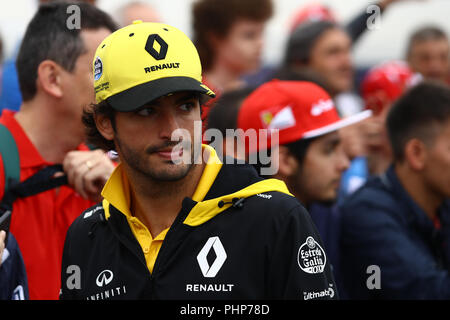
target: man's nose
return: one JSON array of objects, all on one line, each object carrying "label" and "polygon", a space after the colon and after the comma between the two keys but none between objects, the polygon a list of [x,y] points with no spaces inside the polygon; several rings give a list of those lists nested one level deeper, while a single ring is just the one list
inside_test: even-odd
[{"label": "man's nose", "polygon": [[180,128],[177,118],[175,114],[172,110],[168,109],[169,110],[165,109],[167,110],[162,111],[158,120],[158,125],[160,129],[160,138],[166,139],[170,139],[174,131]]},{"label": "man's nose", "polygon": [[337,164],[337,168],[339,172],[342,172],[348,169],[350,165],[350,160],[348,156],[342,147],[338,154]]}]

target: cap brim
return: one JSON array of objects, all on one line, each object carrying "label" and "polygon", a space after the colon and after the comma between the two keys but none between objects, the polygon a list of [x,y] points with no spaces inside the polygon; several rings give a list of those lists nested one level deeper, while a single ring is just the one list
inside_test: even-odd
[{"label": "cap brim", "polygon": [[207,97],[213,98],[215,95],[213,91],[200,82],[192,78],[186,77],[166,77],[138,85],[107,98],[106,101],[116,110],[122,112],[127,112],[136,110],[148,103],[158,98],[166,95],[172,93],[186,91],[191,91],[203,94]]},{"label": "cap brim", "polygon": [[301,138],[311,138],[319,136],[338,130],[342,128],[356,123],[368,118],[372,115],[372,110],[366,110],[351,116],[345,118],[332,124],[325,126],[321,128],[309,131],[304,134]]}]

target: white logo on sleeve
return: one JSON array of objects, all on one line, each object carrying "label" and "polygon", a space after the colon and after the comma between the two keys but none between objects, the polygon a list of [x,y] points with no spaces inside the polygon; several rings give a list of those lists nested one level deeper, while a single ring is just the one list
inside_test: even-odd
[{"label": "white logo on sleeve", "polygon": [[319,244],[315,240],[312,236],[309,236],[304,243],[300,246],[297,259],[299,267],[306,273],[315,274],[322,273],[324,270],[326,262],[326,257],[325,252]]},{"label": "white logo on sleeve", "polygon": [[108,270],[104,270],[97,276],[96,281],[97,286],[102,287],[108,285],[113,279],[113,275],[112,271]]},{"label": "white logo on sleeve", "polygon": [[[215,277],[223,265],[226,259],[227,259],[227,255],[223,246],[218,236],[210,237],[197,256],[197,260],[199,264],[201,270],[204,277],[211,278]],[[214,250],[215,255],[215,259],[210,265],[207,258],[211,250]]]}]

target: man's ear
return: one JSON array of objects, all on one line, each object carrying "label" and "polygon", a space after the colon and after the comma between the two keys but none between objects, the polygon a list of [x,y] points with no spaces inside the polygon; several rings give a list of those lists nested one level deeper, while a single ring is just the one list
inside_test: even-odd
[{"label": "man's ear", "polygon": [[58,64],[51,60],[43,60],[39,65],[37,71],[37,87],[41,88],[45,92],[50,95],[57,98],[61,98],[63,96],[62,81],[62,75],[63,69]]},{"label": "man's ear", "polygon": [[106,115],[98,114],[99,115],[94,115],[94,118],[97,129],[102,135],[105,139],[109,140],[113,140],[115,135],[115,131],[112,123],[110,118]]},{"label": "man's ear", "polygon": [[427,157],[427,148],[424,142],[415,138],[410,140],[406,143],[404,151],[405,155],[405,159],[411,168],[416,171],[419,171],[423,169],[425,165]]},{"label": "man's ear", "polygon": [[289,150],[286,146],[279,146],[279,160],[278,175],[282,178],[286,178],[290,177],[295,174],[298,170],[299,165],[298,161],[295,157]]}]

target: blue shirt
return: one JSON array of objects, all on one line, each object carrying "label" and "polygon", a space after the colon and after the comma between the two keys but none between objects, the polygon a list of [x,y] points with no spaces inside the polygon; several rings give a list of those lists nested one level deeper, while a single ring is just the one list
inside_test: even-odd
[{"label": "blue shirt", "polygon": [[17,111],[19,110],[22,102],[22,97],[19,85],[18,77],[15,64],[15,59],[12,59],[5,62],[3,66],[3,71],[0,92],[0,114],[3,109],[8,109],[12,110]]},{"label": "blue shirt", "polygon": [[[438,230],[432,221],[414,201],[403,187],[396,174],[392,165],[384,175],[372,178],[361,188],[344,201],[340,208],[342,221],[341,240],[341,261],[345,288],[350,298],[361,299],[450,299],[450,276],[449,272],[450,252],[448,245],[450,238],[450,204],[448,200],[444,202],[437,212],[440,219],[441,226]],[[377,276],[370,265],[379,268],[379,281],[378,288],[373,286],[372,276]]]},{"label": "blue shirt", "polygon": [[339,211],[336,204],[331,205],[327,205],[319,203],[313,203],[308,209],[311,217],[321,237],[326,255],[330,262],[340,299],[347,299],[348,297],[343,284],[342,276],[340,252],[341,222],[340,212]]}]

